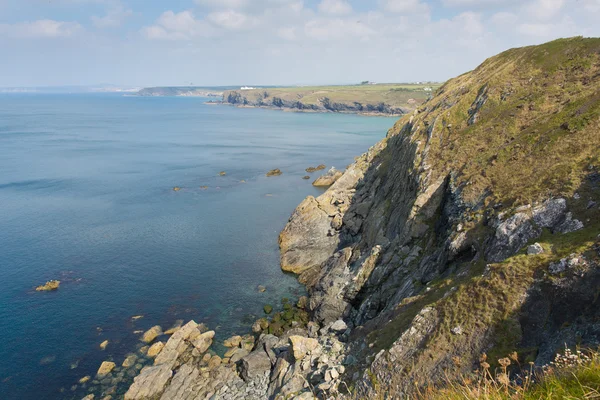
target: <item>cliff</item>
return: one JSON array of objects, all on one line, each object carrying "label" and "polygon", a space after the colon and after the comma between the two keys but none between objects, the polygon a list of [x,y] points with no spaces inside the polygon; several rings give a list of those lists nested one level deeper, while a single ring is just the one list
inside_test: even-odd
[{"label": "cliff", "polygon": [[349,352],[355,361],[346,374],[347,385],[355,387],[355,395],[364,399],[383,393],[402,395],[415,390],[415,382],[440,382],[460,358],[462,372],[473,370],[482,352],[500,357],[517,350],[524,361],[546,364],[564,344],[596,346],[600,341],[600,312],[598,306],[600,223],[600,39],[572,38],[537,46],[510,50],[488,60],[473,71],[446,82],[431,100],[400,120],[384,139],[352,165],[340,180],[319,198],[308,197],[295,211],[280,237],[282,269],[300,274],[310,293],[310,308],[315,320],[324,327],[342,318],[348,325]]},{"label": "cliff", "polygon": [[[192,321],[179,329],[158,352],[153,365],[143,368],[125,395],[125,399],[185,399],[208,398],[241,399],[407,398],[457,378],[467,376],[476,368],[494,369],[501,363],[505,381],[511,379],[508,363],[543,365],[549,363],[564,345],[596,348],[600,343],[600,207],[600,39],[573,38],[508,51],[486,61],[476,69],[447,82],[430,100],[399,120],[384,139],[363,155],[320,197],[307,197],[296,209],[280,235],[281,267],[298,275],[310,294],[293,305],[285,299],[282,311],[256,321],[249,336],[228,338],[224,345],[230,348],[223,358],[208,352],[215,333]],[[598,364],[592,373],[598,383]],[[597,383],[590,393],[600,390]]]},{"label": "cliff", "polygon": [[403,115],[413,110],[430,96],[431,87],[437,86],[403,84],[377,85],[303,87],[273,88],[245,90],[231,90],[223,92],[223,103],[241,107],[259,107],[304,112],[322,112],[355,113],[370,115]]}]

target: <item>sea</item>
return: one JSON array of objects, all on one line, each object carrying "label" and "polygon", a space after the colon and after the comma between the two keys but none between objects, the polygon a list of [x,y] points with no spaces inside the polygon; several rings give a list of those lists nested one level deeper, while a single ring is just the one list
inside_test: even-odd
[{"label": "sea", "polygon": [[[278,235],[296,206],[308,195],[317,196],[324,191],[310,184],[320,173],[306,174],[305,168],[321,164],[342,169],[384,136],[397,119],[335,114],[298,113],[207,104],[208,99],[183,97],[140,97],[111,94],[1,94],[0,99],[0,400],[79,399],[111,384],[94,380],[100,363],[112,360],[119,367],[126,356],[141,348],[140,333],[157,324],[167,329],[181,321],[195,320],[216,331],[217,343],[234,334],[248,334],[251,323],[264,315],[263,306],[268,303],[278,309],[283,298],[296,299],[305,292],[294,276],[282,272],[279,266]],[[109,392],[119,399],[132,381],[132,372],[123,375]],[[57,292],[35,292],[35,287],[53,279],[62,281]],[[267,178],[266,172],[278,167],[284,174]],[[107,339],[109,344],[103,351],[99,345]],[[91,381],[78,383],[86,375]]]}]

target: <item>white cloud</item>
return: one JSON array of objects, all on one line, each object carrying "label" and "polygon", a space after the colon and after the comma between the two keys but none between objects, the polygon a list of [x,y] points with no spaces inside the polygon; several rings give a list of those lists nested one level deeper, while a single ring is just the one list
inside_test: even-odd
[{"label": "white cloud", "polygon": [[78,23],[74,22],[68,22],[45,19],[31,22],[24,22],[12,24],[0,24],[0,34],[12,37],[31,38],[52,38],[69,37],[75,35],[83,30],[82,26]]},{"label": "white cloud", "polygon": [[516,14],[508,12],[499,12],[491,16],[491,22],[495,25],[501,28],[506,28],[514,25],[518,21],[518,17]]},{"label": "white cloud", "polygon": [[111,28],[121,26],[125,19],[133,14],[132,10],[124,8],[121,4],[111,8],[104,17],[92,16],[91,18],[92,22],[96,27],[101,28]]},{"label": "white cloud", "polygon": [[195,0],[195,3],[199,5],[208,7],[212,8],[229,9],[238,9],[243,8],[249,5],[249,0]]},{"label": "white cloud", "polygon": [[442,0],[443,5],[447,7],[472,7],[491,6],[504,5],[514,3],[520,0]]},{"label": "white cloud", "polygon": [[380,4],[383,9],[390,12],[397,13],[409,13],[428,12],[429,6],[419,0],[380,0]]},{"label": "white cloud", "polygon": [[353,10],[351,5],[347,1],[343,0],[322,0],[318,6],[318,10],[323,13],[327,14],[336,15],[344,15],[352,13]]},{"label": "white cloud", "polygon": [[561,11],[565,4],[565,0],[536,0],[525,6],[526,12],[532,17],[539,20],[548,20],[558,15],[559,12]]},{"label": "white cloud", "polygon": [[142,34],[150,39],[183,40],[189,40],[195,37],[207,37],[211,36],[213,32],[209,25],[204,21],[196,19],[194,15],[191,11],[184,11],[177,13],[170,11],[165,11],[158,19],[156,24],[142,29]]},{"label": "white cloud", "polygon": [[210,22],[218,27],[223,28],[229,30],[238,30],[250,27],[253,23],[253,20],[245,14],[231,10],[225,11],[217,11],[209,14],[206,18]]},{"label": "white cloud", "polygon": [[306,23],[305,28],[305,34],[310,38],[320,40],[331,40],[350,39],[354,40],[358,39],[367,40],[370,36],[375,34],[375,32],[372,28],[361,22],[354,19],[337,19],[315,19]]}]

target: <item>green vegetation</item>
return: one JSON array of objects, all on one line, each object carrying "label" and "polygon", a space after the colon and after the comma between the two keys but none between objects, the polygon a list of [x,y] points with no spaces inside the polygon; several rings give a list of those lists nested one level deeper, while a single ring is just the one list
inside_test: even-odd
[{"label": "green vegetation", "polygon": [[[417,122],[434,127],[429,146],[428,160],[436,176],[444,175],[452,171],[459,171],[458,184],[466,184],[463,195],[467,200],[478,201],[489,192],[493,192],[492,203],[514,204],[529,203],[549,194],[570,196],[580,186],[589,166],[599,162],[598,145],[600,141],[600,93],[598,83],[600,71],[600,39],[571,38],[559,40],[542,45],[510,50],[487,60],[475,70],[449,81],[440,88],[435,97],[420,108]],[[399,120],[395,128],[396,135],[408,119]],[[426,139],[424,132],[418,140]]]},{"label": "green vegetation", "polygon": [[493,373],[485,355],[481,358],[480,369],[477,373],[464,376],[459,382],[453,381],[447,382],[447,387],[440,389],[431,388],[420,393],[419,398],[426,400],[484,400],[539,400],[562,399],[600,399],[600,356],[595,352],[584,353],[580,351],[573,352],[567,348],[564,354],[558,354],[554,363],[540,370],[529,363],[518,375],[518,382],[510,379],[510,366],[518,362],[518,356],[515,352],[497,362],[502,366]]},{"label": "green vegetation", "polygon": [[301,110],[316,110],[320,108],[332,111],[339,111],[402,113],[398,110],[412,110],[429,98],[433,91],[439,88],[439,84],[426,85],[398,84],[360,84],[362,85],[340,86],[288,87],[245,90],[226,91],[223,96],[225,101],[234,104],[252,106],[264,106],[284,108],[297,108]]}]

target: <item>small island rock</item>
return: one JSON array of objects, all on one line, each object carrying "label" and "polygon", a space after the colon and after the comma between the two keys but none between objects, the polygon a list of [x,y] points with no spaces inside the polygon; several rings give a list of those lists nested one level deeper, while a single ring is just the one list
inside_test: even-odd
[{"label": "small island rock", "polygon": [[34,290],[39,291],[54,291],[58,289],[60,284],[60,280],[51,280],[42,285],[39,286]]},{"label": "small island rock", "polygon": [[269,177],[282,175],[282,171],[279,169],[274,169],[267,172],[266,176]]}]

